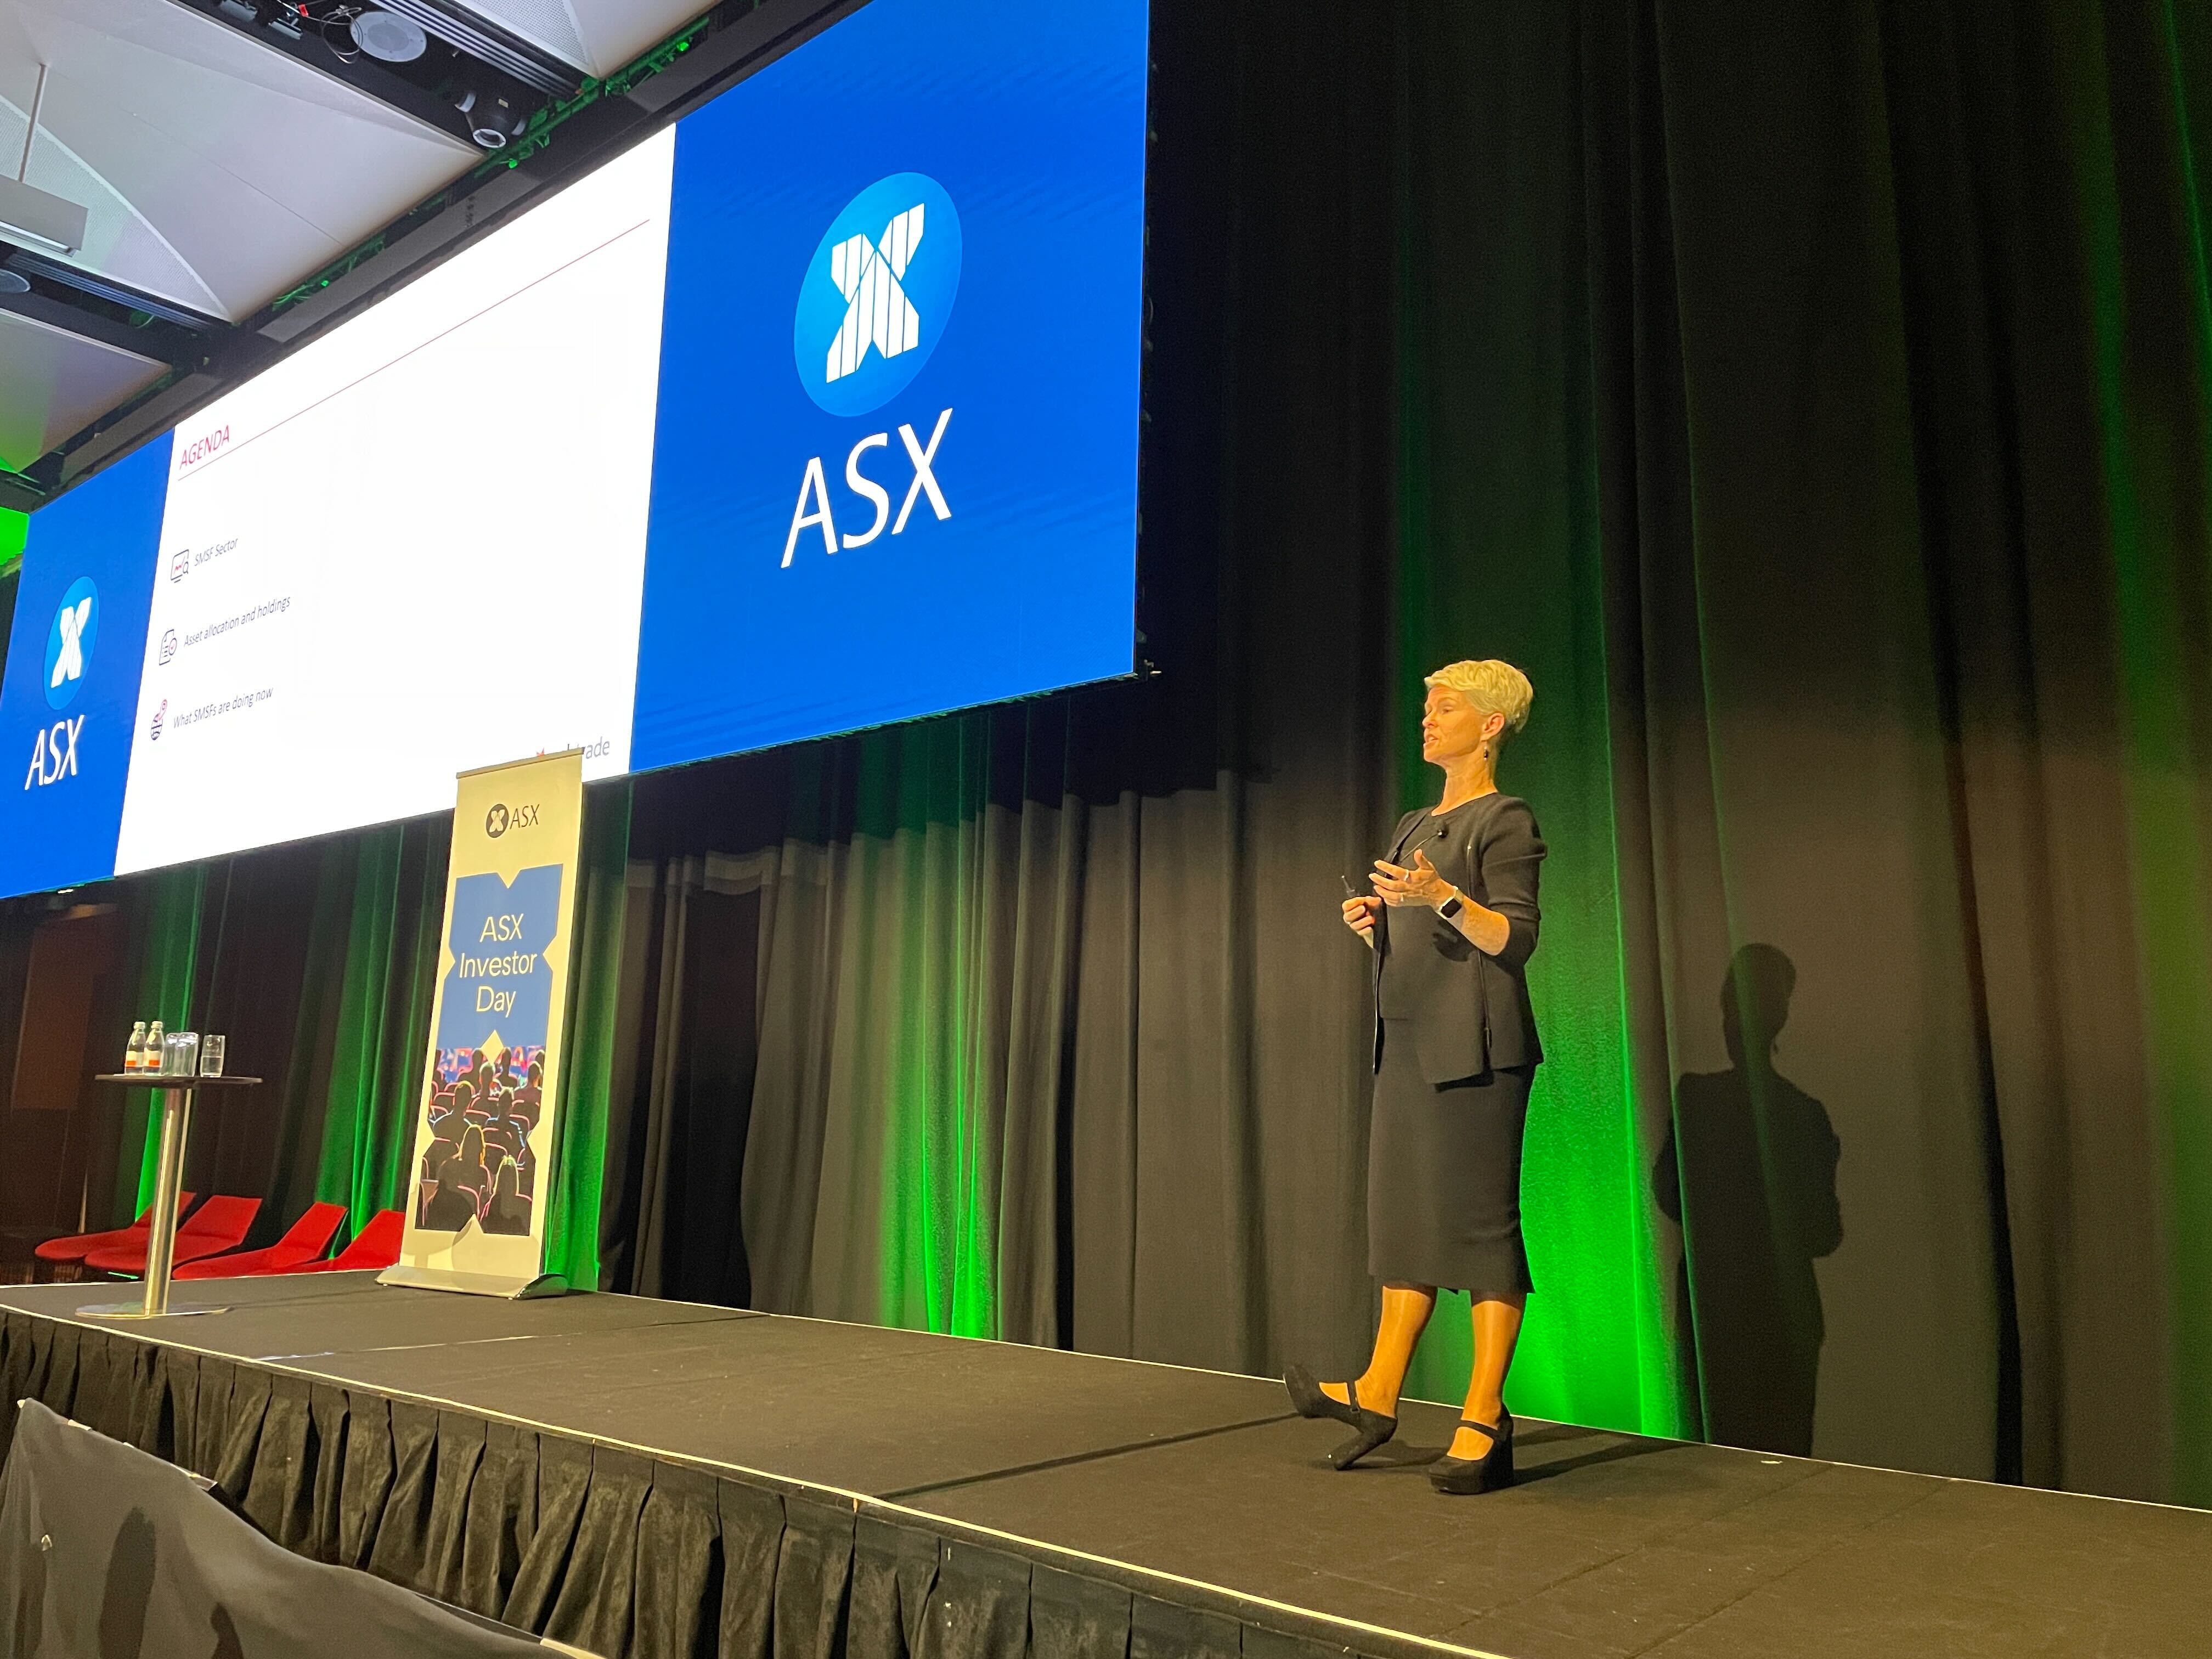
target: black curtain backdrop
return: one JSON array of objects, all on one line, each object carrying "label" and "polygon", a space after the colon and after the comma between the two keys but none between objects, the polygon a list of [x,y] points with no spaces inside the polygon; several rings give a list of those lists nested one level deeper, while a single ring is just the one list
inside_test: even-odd
[{"label": "black curtain backdrop", "polygon": [[[1816,1094],[1842,1139],[1842,1247],[1832,1257],[1817,1444],[2103,1492],[2212,1499],[2203,1399],[2205,981],[2206,286],[2196,176],[2204,157],[2208,15],[2195,4],[1805,5],[1592,9],[1580,44],[1588,309],[1615,787],[1625,895],[1648,880],[1650,902],[1625,906],[1624,964],[1640,1061],[1674,1073],[1696,1348],[1709,1415],[1744,1332],[1702,1294],[1693,1136],[1718,1119],[1710,1010],[1725,978],[1741,1033],[1786,1034],[1779,1068],[1735,1063],[1754,1114],[1777,1263],[1835,1246],[1821,1192],[1802,1171],[1828,1155]],[[1786,1293],[1767,1346],[1819,1348],[1820,1303]],[[1735,1288],[1735,1219],[1723,1215],[1716,1290]],[[1778,946],[1792,971],[1743,951]]]},{"label": "black curtain backdrop", "polygon": [[[1522,1411],[1933,1471],[2211,1503],[2212,1161],[2205,744],[2212,734],[2204,391],[2212,345],[2199,201],[2212,23],[2203,4],[1804,1],[1480,9],[1421,0],[1357,13],[1240,1],[1157,9],[1141,626],[1156,677],[638,780],[631,809],[599,1246],[607,1286],[1267,1372],[1294,1357],[1340,1373],[1364,1351],[1365,966],[1335,907],[1396,812],[1432,794],[1413,740],[1421,672],[1458,656],[1504,655],[1528,669],[1538,701],[1504,780],[1534,802],[1553,849],[1534,983],[1549,1054],[1532,1113],[1526,1195],[1539,1285],[1514,1393]],[[271,984],[316,955],[309,851],[265,858]],[[1422,1392],[1459,1386],[1464,1321],[1442,1317],[1423,1353]]]}]

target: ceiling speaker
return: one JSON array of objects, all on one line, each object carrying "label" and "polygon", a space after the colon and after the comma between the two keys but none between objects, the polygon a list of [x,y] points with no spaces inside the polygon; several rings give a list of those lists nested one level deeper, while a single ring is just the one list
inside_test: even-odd
[{"label": "ceiling speaker", "polygon": [[412,61],[422,57],[427,49],[427,33],[416,22],[388,12],[370,9],[353,20],[349,27],[356,44],[365,54],[385,62],[401,63]]}]

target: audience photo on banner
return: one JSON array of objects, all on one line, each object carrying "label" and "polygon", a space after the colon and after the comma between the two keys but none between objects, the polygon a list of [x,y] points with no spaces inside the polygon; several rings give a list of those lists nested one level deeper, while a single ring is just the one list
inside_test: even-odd
[{"label": "audience photo on banner", "polygon": [[521,1237],[529,1235],[537,1167],[529,1139],[543,1112],[544,1046],[441,1048],[436,1054],[426,1113],[430,1141],[422,1160],[415,1224],[424,1231],[459,1232],[472,1220],[486,1234]]}]

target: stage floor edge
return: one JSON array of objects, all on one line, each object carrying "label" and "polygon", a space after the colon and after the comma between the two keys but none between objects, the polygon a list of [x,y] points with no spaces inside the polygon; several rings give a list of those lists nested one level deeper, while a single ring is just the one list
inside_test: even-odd
[{"label": "stage floor edge", "polygon": [[1343,1429],[1296,1419],[1275,1382],[1136,1361],[607,1294],[513,1304],[378,1285],[366,1273],[196,1284],[232,1304],[225,1314],[126,1324],[79,1315],[114,1287],[76,1283],[0,1289],[1,1310],[681,1463],[893,1517],[1206,1612],[1385,1659],[1452,1652],[1510,1659],[1895,1658],[2093,1650],[2148,1656],[2202,1653],[2212,1618],[2212,1514],[1679,1443],[1522,1419],[1516,1487],[1474,1498],[1438,1496],[1425,1478],[1457,1413],[1409,1402],[1398,1440],[1359,1469],[1340,1474],[1322,1461]]}]

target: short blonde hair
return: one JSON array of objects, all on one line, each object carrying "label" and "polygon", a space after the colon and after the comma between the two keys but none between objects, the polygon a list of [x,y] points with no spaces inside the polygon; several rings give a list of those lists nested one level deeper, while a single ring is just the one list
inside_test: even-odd
[{"label": "short blonde hair", "polygon": [[1425,686],[1441,687],[1462,693],[1480,713],[1502,714],[1504,723],[1497,740],[1500,745],[1524,728],[1533,703],[1533,686],[1522,671],[1503,660],[1486,659],[1455,662],[1425,678]]}]

